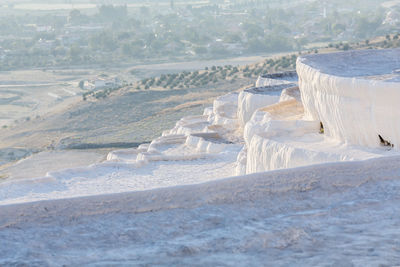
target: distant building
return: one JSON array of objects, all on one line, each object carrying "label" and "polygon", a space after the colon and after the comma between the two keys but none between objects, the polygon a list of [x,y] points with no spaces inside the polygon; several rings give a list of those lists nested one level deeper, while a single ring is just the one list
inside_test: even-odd
[{"label": "distant building", "polygon": [[44,32],[48,33],[54,31],[54,30],[51,26],[43,25],[37,25],[36,27],[36,31],[39,32]]},{"label": "distant building", "polygon": [[95,90],[109,88],[111,89],[116,88],[122,85],[122,84],[121,80],[117,77],[112,78],[108,77],[97,77],[92,79],[91,79],[84,82],[84,89],[91,90]]}]

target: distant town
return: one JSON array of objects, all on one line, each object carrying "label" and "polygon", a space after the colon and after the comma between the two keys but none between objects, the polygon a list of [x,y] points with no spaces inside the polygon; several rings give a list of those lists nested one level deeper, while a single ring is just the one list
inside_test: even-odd
[{"label": "distant town", "polygon": [[[112,65],[223,58],[281,52],[295,52],[317,47],[342,45],[346,49],[344,42],[357,42],[380,35],[397,34],[400,23],[400,7],[395,3],[376,0],[356,1],[301,1],[297,0],[277,1],[268,0],[246,1],[219,1],[215,0],[178,2],[168,0],[155,3],[139,1],[109,5],[94,1],[89,5],[76,4],[72,1],[54,1],[54,4],[70,5],[71,9],[53,10],[49,12],[29,9],[29,5],[18,5],[19,1],[4,1],[0,3],[3,14],[0,18],[0,70],[35,68],[69,67],[73,66]],[[381,8],[369,8],[378,4]]]}]

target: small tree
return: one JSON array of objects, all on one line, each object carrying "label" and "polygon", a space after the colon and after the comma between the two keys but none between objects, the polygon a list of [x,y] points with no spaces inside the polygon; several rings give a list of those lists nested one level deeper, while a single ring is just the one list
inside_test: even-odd
[{"label": "small tree", "polygon": [[79,88],[84,89],[84,82],[82,79],[79,83]]},{"label": "small tree", "polygon": [[348,45],[347,43],[343,45],[343,50],[347,51],[348,50],[350,49],[349,43]]}]

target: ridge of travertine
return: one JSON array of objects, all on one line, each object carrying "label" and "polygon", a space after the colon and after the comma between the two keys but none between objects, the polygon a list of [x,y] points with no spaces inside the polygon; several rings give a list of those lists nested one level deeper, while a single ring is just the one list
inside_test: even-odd
[{"label": "ridge of travertine", "polygon": [[396,149],[400,149],[400,110],[398,106],[400,102],[400,81],[399,77],[400,61],[400,49],[389,49],[385,50],[360,50],[347,52],[305,56],[297,59],[297,72],[300,78],[299,83],[302,101],[304,106],[306,119],[320,121],[324,126],[324,132],[327,137],[349,144],[372,148],[379,148],[382,143],[392,146]]},{"label": "ridge of travertine", "polygon": [[[297,64],[298,77],[291,72],[276,75],[260,76],[254,87],[221,96],[215,99],[212,106],[205,109],[202,115],[185,117],[179,120],[173,128],[165,132],[149,144],[142,144],[137,148],[111,151],[104,162],[85,167],[64,170],[48,173],[45,177],[15,181],[11,180],[0,184],[0,205],[48,199],[137,191],[180,185],[200,183],[233,176],[331,162],[361,160],[385,156],[397,155],[400,142],[400,110],[395,108],[400,101],[400,83],[393,81],[381,81],[374,79],[365,79],[363,75],[356,77],[341,77],[333,74],[323,73],[324,65],[318,70],[319,54],[299,58]],[[343,54],[320,55],[326,62],[326,58],[342,58]],[[352,52],[351,58],[357,58],[358,52]],[[379,96],[379,92],[384,92],[387,96]],[[365,55],[366,51],[359,51],[360,55]],[[392,62],[389,66],[398,66]],[[392,49],[388,53],[395,53]]]},{"label": "ridge of travertine", "polygon": [[[396,118],[400,118],[400,110],[395,107],[400,101],[400,85],[394,76],[398,75],[400,54],[399,49],[387,50],[364,50],[327,54],[306,55],[298,58],[296,72],[292,71],[259,76],[254,86],[237,93],[231,93],[220,97],[215,100],[212,107],[206,109],[202,116],[187,117],[180,120],[173,129],[164,132],[163,137],[181,134],[186,135],[186,144],[207,153],[224,150],[224,142],[243,142],[243,147],[238,156],[234,174],[237,175],[334,161],[359,160],[395,154],[400,143],[400,123],[395,123]],[[226,141],[211,142],[197,135],[202,132],[214,133]],[[376,96],[380,90],[387,96],[381,97]],[[381,65],[386,62],[388,66],[375,68],[376,64]],[[383,101],[388,95],[392,96],[387,102]],[[385,77],[382,81],[378,76]],[[382,139],[388,142],[382,144]],[[360,65],[356,63],[359,58]],[[378,125],[383,126],[378,130]],[[383,115],[386,110],[387,116]]]}]

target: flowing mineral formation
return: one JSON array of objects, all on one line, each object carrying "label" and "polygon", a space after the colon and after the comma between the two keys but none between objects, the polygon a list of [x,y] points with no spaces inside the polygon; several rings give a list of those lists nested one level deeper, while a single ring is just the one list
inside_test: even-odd
[{"label": "flowing mineral formation", "polygon": [[376,148],[385,145],[400,148],[400,110],[398,106],[400,99],[400,49],[388,49],[386,50],[366,50],[317,55],[311,55],[299,58],[297,62],[297,71],[300,78],[299,82],[302,99],[305,110],[305,118],[310,120],[321,121],[324,126],[324,134],[332,138],[351,144]]},{"label": "flowing mineral formation", "polygon": [[[284,90],[278,103],[271,106],[259,109],[253,114],[251,120],[244,126],[244,139],[246,144],[239,156],[236,174],[246,174],[263,171],[307,165],[332,161],[359,160],[394,153],[399,148],[400,134],[400,110],[396,107],[400,100],[400,60],[400,49],[391,49],[389,50],[366,50],[327,54],[309,55],[298,58],[297,65],[297,72],[299,79],[299,91],[294,88]],[[271,103],[264,101],[266,107]],[[262,102],[257,104],[262,107]]]},{"label": "flowing mineral formation", "polygon": [[[105,162],[85,167],[50,172],[44,177],[21,180],[13,179],[0,183],[0,237],[4,244],[0,250],[0,265],[22,265],[28,262],[34,265],[166,265],[249,265],[262,266],[268,261],[287,266],[332,264],[336,266],[395,266],[399,261],[399,221],[400,203],[398,195],[400,166],[399,142],[400,126],[398,61],[400,50],[372,51],[368,50],[326,55],[310,55],[297,59],[298,83],[293,73],[261,76],[255,87],[220,97],[201,115],[182,118],[176,125],[149,144],[142,144],[138,148],[112,151]],[[298,168],[291,168],[317,163],[323,164]],[[359,162],[332,162],[353,160]],[[250,174],[245,176],[231,177],[235,175]]]},{"label": "flowing mineral formation", "polygon": [[156,188],[199,183],[233,176],[330,162],[360,160],[393,155],[397,155],[400,142],[400,110],[397,105],[400,101],[399,64],[400,50],[368,50],[341,53],[308,55],[298,58],[297,71],[260,76],[254,87],[218,97],[211,106],[205,109],[203,115],[186,117],[179,120],[174,128],[163,132],[162,136],[135,149],[127,149],[110,152],[106,161],[86,167],[56,171],[35,179],[10,180],[0,184],[0,205],[30,201],[146,190]]}]

